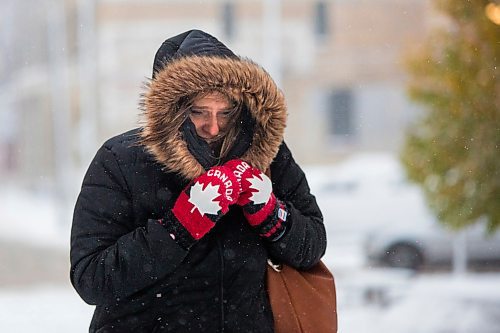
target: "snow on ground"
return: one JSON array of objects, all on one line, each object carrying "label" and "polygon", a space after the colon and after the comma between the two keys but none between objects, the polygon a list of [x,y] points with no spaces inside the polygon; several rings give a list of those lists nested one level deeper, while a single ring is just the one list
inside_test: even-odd
[{"label": "snow on ground", "polygon": [[20,242],[20,243],[54,248],[67,249],[69,246],[69,233],[71,221],[71,217],[70,208],[68,207],[61,213],[60,207],[53,196],[47,193],[34,193],[20,188],[13,185],[3,185],[0,189],[0,235],[1,239]]},{"label": "snow on ground", "polygon": [[[363,253],[363,240],[371,229],[396,223],[412,223],[429,218],[418,189],[405,183],[401,169],[396,160],[390,155],[361,155],[337,166],[305,168],[309,182],[323,212],[328,235],[328,247],[324,260],[334,273],[337,286],[339,333],[487,333],[500,332],[500,273],[473,273],[457,276],[445,272],[416,274],[409,271],[370,267],[365,261]],[[67,282],[67,276],[63,276],[56,284],[48,282],[18,286],[0,284],[0,332],[87,332],[93,308],[82,301]],[[71,215],[67,208],[64,214],[59,214],[54,198],[43,194],[35,194],[24,191],[14,186],[5,186],[0,189],[0,241],[57,249],[65,253],[69,250],[69,231]]]},{"label": "snow on ground", "polygon": [[69,286],[38,286],[20,289],[0,289],[0,332],[15,332],[26,333],[30,332],[45,333],[68,333],[66,332],[79,333],[88,332],[88,328],[92,314],[93,308],[80,300],[76,293],[71,290]]},{"label": "snow on ground", "polygon": [[423,276],[417,279],[410,287],[405,298],[401,299],[386,310],[377,326],[378,332],[394,333],[405,332],[425,333],[430,332],[445,332],[468,333],[480,332],[485,333],[500,333],[500,274],[472,274],[452,278],[448,275],[430,276]]},{"label": "snow on ground", "polygon": [[447,273],[433,274],[424,274],[412,277],[395,276],[389,271],[380,274],[378,278],[385,277],[385,281],[381,281],[369,273],[356,276],[357,282],[350,283],[351,276],[346,280],[337,280],[338,296],[339,332],[374,333],[439,333],[443,332],[458,333],[469,333],[482,332],[489,333],[500,332],[500,274],[496,273],[468,274],[463,276],[455,277]]},{"label": "snow on ground", "polygon": [[[339,333],[439,333],[443,332],[464,333],[500,333],[500,274],[472,274],[456,278],[446,274],[416,277],[408,280],[403,276],[394,277],[392,272],[380,273],[378,278],[369,273],[354,278],[355,282],[349,285],[350,277],[337,278]],[[0,289],[0,332],[87,332],[94,307],[84,304],[69,286],[53,286],[49,285],[18,289]],[[395,288],[399,287],[403,288],[386,303],[384,294],[391,285]],[[367,293],[369,285],[375,285],[372,296]],[[379,284],[373,282],[385,278],[386,282]],[[381,294],[377,295],[376,285],[380,287]]]}]

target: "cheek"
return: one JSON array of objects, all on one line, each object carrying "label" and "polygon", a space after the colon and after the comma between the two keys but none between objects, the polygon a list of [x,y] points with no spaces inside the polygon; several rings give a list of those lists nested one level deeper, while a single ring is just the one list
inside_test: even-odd
[{"label": "cheek", "polygon": [[202,132],[203,123],[204,122],[197,119],[194,119],[190,117],[190,118],[192,122],[195,127],[197,134],[201,134],[199,133]]},{"label": "cheek", "polygon": [[227,121],[221,121],[217,124],[219,125],[219,129],[221,132],[225,132],[229,130],[230,126],[229,122]]}]

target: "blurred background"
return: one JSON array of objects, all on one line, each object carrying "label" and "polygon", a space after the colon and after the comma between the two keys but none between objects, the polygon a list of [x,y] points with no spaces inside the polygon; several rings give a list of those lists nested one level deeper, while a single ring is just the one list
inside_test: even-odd
[{"label": "blurred background", "polygon": [[336,277],[338,302],[339,332],[500,332],[500,235],[496,230],[500,213],[499,175],[500,117],[499,85],[500,11],[499,1],[475,0],[127,0],[0,0],[0,331],[5,332],[87,332],[93,308],[85,304],[72,289],[69,282],[69,237],[72,211],[84,173],[99,146],[110,137],[139,125],[138,101],[145,81],[151,77],[153,57],[158,47],[167,38],[189,29],[202,29],[216,36],[239,55],[252,59],[268,70],[285,94],[290,115],[285,139],[304,171],[323,211],[328,232],[328,249],[324,259]]}]

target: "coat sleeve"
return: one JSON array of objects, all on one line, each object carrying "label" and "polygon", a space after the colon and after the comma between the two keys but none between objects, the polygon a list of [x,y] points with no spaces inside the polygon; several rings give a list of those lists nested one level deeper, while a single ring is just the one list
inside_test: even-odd
[{"label": "coat sleeve", "polygon": [[316,264],[324,254],[326,249],[326,234],[322,214],[314,196],[312,195],[304,173],[294,160],[291,153],[286,144],[282,143],[279,151],[271,167],[271,177],[273,184],[273,190],[278,199],[286,204],[288,211],[285,234],[276,241],[268,243],[268,248],[271,258],[299,269],[307,269]]},{"label": "coat sleeve", "polygon": [[114,303],[148,287],[153,284],[160,278],[172,273],[188,253],[175,243],[164,228],[157,221],[149,220],[144,227],[133,228],[132,198],[112,148],[105,145],[98,151],[85,176],[74,212],[71,234],[71,249],[70,253],[71,267],[70,276],[72,284],[83,300],[90,304],[99,305]]}]

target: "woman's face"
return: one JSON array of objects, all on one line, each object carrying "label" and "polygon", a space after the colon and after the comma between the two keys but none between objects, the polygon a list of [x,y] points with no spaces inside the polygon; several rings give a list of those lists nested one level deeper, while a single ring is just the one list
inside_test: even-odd
[{"label": "woman's face", "polygon": [[214,92],[195,99],[192,104],[189,114],[191,120],[195,126],[198,137],[199,136],[209,143],[216,141],[225,135],[232,124],[231,120],[234,115],[235,111],[228,98],[221,94],[216,92]]}]

